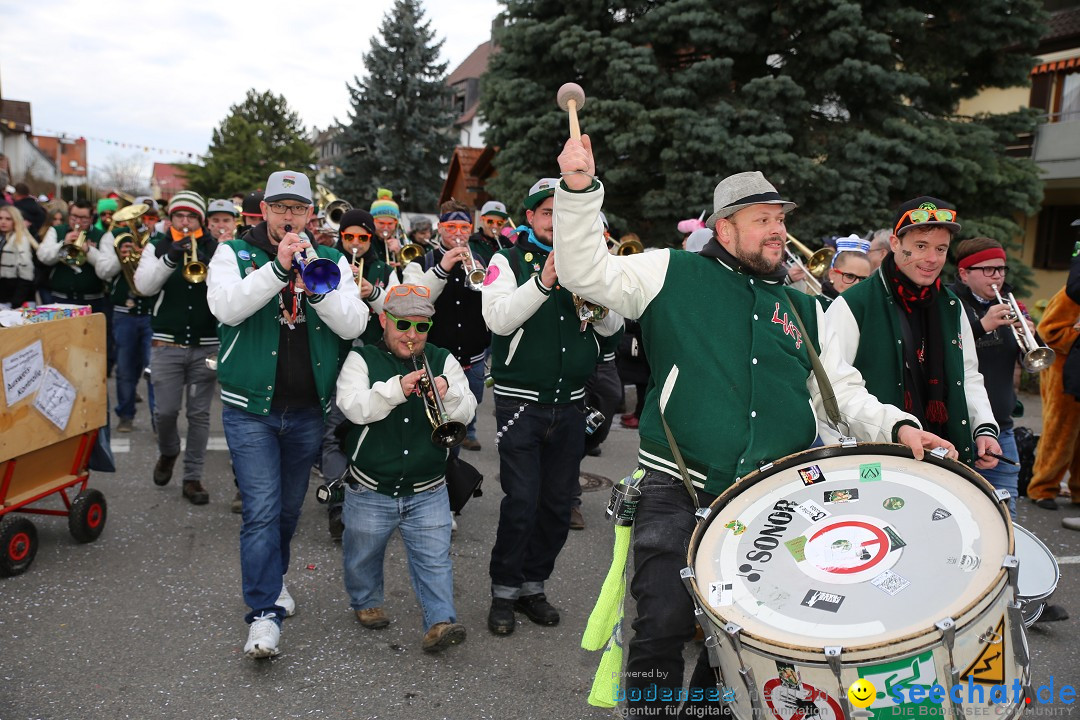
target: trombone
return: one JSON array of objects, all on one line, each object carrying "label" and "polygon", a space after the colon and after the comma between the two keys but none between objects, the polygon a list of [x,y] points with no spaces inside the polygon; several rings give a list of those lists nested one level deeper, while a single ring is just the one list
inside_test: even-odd
[{"label": "trombone", "polygon": [[619,256],[624,256],[642,253],[644,249],[643,243],[635,236],[633,237],[628,237],[618,242],[614,243],[610,250],[611,254]]},{"label": "trombone", "polygon": [[[420,378],[418,385],[425,404],[425,412],[433,429],[431,436],[432,443],[446,449],[452,448],[462,443],[466,434],[466,428],[463,423],[450,419],[438,391],[433,374],[425,354],[421,351],[420,355],[410,354],[414,370],[423,370],[424,374]],[[413,348],[413,343],[409,342],[408,346],[411,354]]]},{"label": "trombone", "polygon": [[[1003,299],[996,284],[992,284],[991,286],[999,303],[1009,305],[1014,322],[1010,326],[1015,339],[1023,354],[1021,362],[1025,370],[1031,373],[1039,373],[1052,365],[1055,359],[1055,353],[1051,348],[1039,345],[1027,324],[1016,300],[1013,294],[1009,292],[1007,301]],[[1021,326],[1021,330],[1017,330],[1017,323]]]},{"label": "trombone", "polygon": [[[789,259],[789,263],[799,268],[804,272],[807,288],[813,296],[822,294],[822,287],[821,280],[829,269],[832,260],[836,252],[833,248],[825,247],[813,252],[789,233],[785,245],[785,253]],[[792,247],[806,259],[805,265],[791,250]]]},{"label": "trombone", "polygon": [[343,200],[334,200],[327,205],[325,212],[324,226],[335,232],[340,231],[340,223],[342,218],[345,213],[352,209],[351,204]]},{"label": "trombone", "polygon": [[397,255],[397,260],[401,267],[402,267],[418,259],[423,256],[425,252],[422,246],[416,243],[409,241],[403,241]]}]

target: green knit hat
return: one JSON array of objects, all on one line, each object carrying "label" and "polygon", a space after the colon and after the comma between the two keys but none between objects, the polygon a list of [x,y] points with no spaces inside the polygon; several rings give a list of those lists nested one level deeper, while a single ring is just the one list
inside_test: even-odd
[{"label": "green knit hat", "polygon": [[97,201],[97,211],[99,214],[103,212],[115,212],[118,207],[117,201],[113,198],[102,198]]},{"label": "green knit hat", "polygon": [[370,208],[370,212],[373,217],[386,216],[391,216],[400,220],[400,212],[398,204],[392,200],[393,194],[389,189],[379,188],[377,191],[377,200],[372,203]]}]

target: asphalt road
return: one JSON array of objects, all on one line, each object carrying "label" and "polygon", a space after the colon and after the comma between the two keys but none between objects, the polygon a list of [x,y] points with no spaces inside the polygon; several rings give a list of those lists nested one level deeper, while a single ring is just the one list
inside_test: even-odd
[{"label": "asphalt road", "polygon": [[[0,719],[151,718],[367,718],[409,719],[608,718],[616,711],[594,708],[585,701],[600,654],[580,650],[580,636],[610,560],[612,529],[603,519],[607,486],[582,494],[588,528],[571,534],[548,587],[549,598],[562,610],[563,624],[553,628],[536,627],[521,616],[515,634],[497,638],[487,631],[488,588],[487,561],[494,538],[500,497],[490,395],[480,411],[481,453],[464,453],[485,475],[485,494],[466,507],[453,543],[457,611],[469,634],[466,643],[434,657],[420,651],[421,619],[409,582],[401,542],[395,538],[386,557],[387,610],[395,622],[384,631],[367,631],[354,620],[341,581],[341,547],[328,539],[325,510],[314,501],[315,476],[293,548],[293,564],[287,579],[299,612],[284,624],[281,655],[271,661],[250,662],[241,653],[246,635],[238,559],[239,516],[228,511],[233,489],[220,423],[220,404],[215,404],[207,473],[211,504],[195,508],[180,497],[179,477],[162,489],[150,482],[156,449],[143,403],[132,434],[114,436],[119,472],[94,474],[90,484],[106,494],[109,513],[105,532],[95,543],[80,545],[70,537],[64,518],[34,517],[41,545],[32,568],[22,576],[0,579]],[[1036,684],[1055,678],[1057,685],[1080,681],[1080,643],[1076,643],[1077,619],[1033,628],[1029,633]],[[1047,512],[1022,502],[1019,521],[1042,538],[1056,555],[1067,559],[1055,599],[1080,616],[1079,534],[1060,528],[1060,516],[1077,511]],[[638,433],[615,427],[599,458],[586,458],[582,471],[615,480],[633,468]],[[1038,412],[1037,398],[1027,397],[1028,413]]]}]

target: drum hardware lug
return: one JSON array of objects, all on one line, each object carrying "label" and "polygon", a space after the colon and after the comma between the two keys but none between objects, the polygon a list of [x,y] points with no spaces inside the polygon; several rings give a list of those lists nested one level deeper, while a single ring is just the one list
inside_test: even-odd
[{"label": "drum hardware lug", "polygon": [[[948,655],[949,664],[947,670],[953,687],[960,684],[959,670],[955,663],[954,654],[956,624],[953,618],[947,617],[934,624],[942,634],[942,639]],[[962,716],[962,704],[953,702],[953,712],[954,716],[958,717]]]},{"label": "drum hardware lug", "polygon": [[1001,567],[1006,569],[1009,577],[1009,583],[1014,588],[1014,592],[1018,591],[1018,583],[1019,561],[1015,555],[1006,555],[1003,559]]},{"label": "drum hardware lug", "polygon": [[700,522],[708,519],[712,512],[710,507],[701,507],[694,512],[698,522]]},{"label": "drum hardware lug", "polygon": [[837,695],[845,718],[852,718],[851,708],[848,699],[847,688],[844,687],[842,679],[842,652],[843,650],[841,646],[824,646],[824,652],[828,665],[836,678],[838,685],[838,691]]},{"label": "drum hardware lug", "polygon": [[680,576],[688,592],[690,593],[691,597],[695,597],[693,584],[692,582],[696,576],[693,567],[689,566],[684,568],[680,572]]},{"label": "drum hardware lug", "polygon": [[944,447],[937,447],[930,451],[930,454],[939,459],[945,459],[948,453],[948,449]]},{"label": "drum hardware lug", "polygon": [[1028,671],[1030,666],[1030,660],[1023,623],[1022,602],[1014,600],[1007,605],[1007,609],[1015,657],[1017,664],[1023,667],[1027,676],[1025,684],[1025,691],[1030,693],[1030,679]]},{"label": "drum hardware lug", "polygon": [[767,717],[756,684],[756,682],[752,668],[744,665],[739,671],[741,677],[750,699],[753,718],[762,718]]},{"label": "drum hardware lug", "polygon": [[845,436],[841,436],[839,440],[841,447],[846,448],[851,448],[855,447],[858,443],[857,439],[853,437]]},{"label": "drum hardware lug", "polygon": [[1011,498],[1009,491],[1004,489],[995,489],[994,492],[998,502],[1009,502]]},{"label": "drum hardware lug", "polygon": [[995,632],[992,626],[978,636],[979,642],[989,645],[994,645],[1002,643],[1003,636]]}]

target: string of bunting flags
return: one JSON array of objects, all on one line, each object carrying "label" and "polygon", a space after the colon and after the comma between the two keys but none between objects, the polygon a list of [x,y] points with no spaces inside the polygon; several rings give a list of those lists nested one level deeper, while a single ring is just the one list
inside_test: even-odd
[{"label": "string of bunting flags", "polygon": [[53,135],[58,137],[88,140],[126,149],[139,150],[147,153],[152,152],[164,155],[181,155],[193,160],[202,157],[200,153],[196,153],[174,148],[164,148],[140,143],[130,142],[108,138],[81,135],[54,129],[42,128],[38,130],[43,134]]}]

